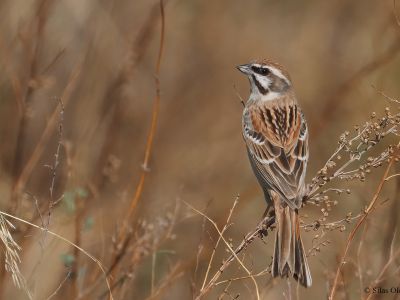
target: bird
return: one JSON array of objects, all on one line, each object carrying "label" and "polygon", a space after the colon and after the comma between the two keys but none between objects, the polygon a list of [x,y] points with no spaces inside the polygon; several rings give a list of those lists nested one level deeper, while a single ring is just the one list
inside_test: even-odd
[{"label": "bird", "polygon": [[242,118],[242,133],[246,146],[251,167],[264,193],[264,197],[268,205],[266,213],[270,208],[275,217],[276,232],[271,271],[273,277],[287,277],[291,276],[303,286],[309,288],[312,284],[312,278],[300,233],[299,209],[301,208],[306,190],[305,177],[309,154],[308,147],[308,130],[306,120],[297,100],[289,74],[283,66],[271,60],[266,59],[237,66],[238,70],[245,74],[248,78],[250,83],[250,96],[244,106]]}]

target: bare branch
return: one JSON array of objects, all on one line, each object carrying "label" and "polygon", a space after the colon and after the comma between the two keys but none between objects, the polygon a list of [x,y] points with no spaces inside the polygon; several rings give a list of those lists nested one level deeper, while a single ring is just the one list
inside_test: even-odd
[{"label": "bare branch", "polygon": [[[396,157],[397,156],[393,155],[389,162],[389,163],[382,178],[376,191],[374,196],[365,211],[365,213],[357,223],[351,232],[347,240],[346,246],[343,254],[341,258],[340,263],[337,269],[334,281],[329,296],[329,300],[333,300],[338,282],[342,265],[345,263],[345,259],[351,243],[353,240],[355,235],[359,228],[364,222],[371,212],[375,205],[379,195],[385,183],[385,178],[387,177],[393,163],[394,163]],[[400,145],[399,143],[397,146],[397,152]]]}]

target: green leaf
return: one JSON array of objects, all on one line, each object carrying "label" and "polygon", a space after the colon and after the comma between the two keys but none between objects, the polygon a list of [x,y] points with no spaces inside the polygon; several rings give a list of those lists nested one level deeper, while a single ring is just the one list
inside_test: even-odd
[{"label": "green leaf", "polygon": [[90,216],[86,218],[84,222],[84,230],[89,230],[93,227],[94,223],[94,218]]},{"label": "green leaf", "polygon": [[65,254],[62,254],[60,258],[61,258],[61,260],[64,264],[65,266],[70,267],[71,267],[75,260],[75,259],[74,255],[67,253],[63,253]]},{"label": "green leaf", "polygon": [[64,193],[63,202],[65,204],[66,208],[69,213],[74,213],[76,210],[75,198],[76,196],[74,191],[68,191]]},{"label": "green leaf", "polygon": [[87,198],[89,194],[86,188],[82,187],[77,187],[75,191],[77,195],[81,198]]}]

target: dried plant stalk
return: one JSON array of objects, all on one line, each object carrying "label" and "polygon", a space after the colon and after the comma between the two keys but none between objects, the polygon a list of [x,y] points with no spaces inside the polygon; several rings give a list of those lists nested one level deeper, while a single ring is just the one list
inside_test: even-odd
[{"label": "dried plant stalk", "polygon": [[15,286],[25,291],[29,299],[33,299],[29,290],[25,279],[19,268],[19,265],[21,261],[19,254],[21,248],[15,241],[12,236],[10,232],[10,228],[14,229],[12,223],[7,220],[0,214],[0,238],[2,242],[3,246],[3,251],[5,258],[5,270],[11,273],[13,282]]},{"label": "dried plant stalk", "polygon": [[[387,176],[390,168],[394,162],[398,160],[396,153],[399,146],[387,145],[377,154],[373,155],[373,149],[377,149],[376,145],[381,145],[383,141],[387,141],[391,137],[398,138],[400,134],[400,113],[392,114],[388,106],[381,117],[377,117],[377,113],[372,113],[369,119],[361,125],[355,126],[353,135],[348,130],[340,136],[337,147],[331,156],[311,181],[303,197],[304,205],[326,206],[321,209],[322,217],[310,224],[302,224],[306,231],[315,230],[324,231],[313,240],[314,245],[308,255],[313,255],[320,250],[321,246],[329,245],[329,240],[318,241],[324,237],[327,231],[337,230],[344,231],[346,223],[359,220],[351,233],[342,260],[343,261],[356,232],[373,208],[380,191],[385,181],[394,176]],[[380,167],[388,163],[384,177],[368,207],[355,216],[350,213],[343,219],[331,222],[326,222],[333,205],[338,205],[338,199],[331,200],[331,193],[339,195],[344,193],[351,194],[350,190],[342,187],[349,181],[358,181],[365,182],[368,175],[372,173],[373,169]],[[204,297],[217,283],[218,279],[238,254],[243,251],[258,237],[262,237],[274,223],[273,211],[270,215],[266,216],[245,238],[240,245],[233,250],[231,256],[223,262],[220,268],[208,282],[204,284],[196,298],[198,300]],[[340,270],[339,266],[331,293],[331,299],[335,291]],[[386,96],[387,100],[399,105],[399,102]],[[333,184],[340,185],[337,187]]]}]

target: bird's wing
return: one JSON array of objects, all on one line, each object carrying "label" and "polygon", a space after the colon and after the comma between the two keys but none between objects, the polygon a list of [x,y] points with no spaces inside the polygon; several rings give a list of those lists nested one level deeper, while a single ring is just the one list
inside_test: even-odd
[{"label": "bird's wing", "polygon": [[304,180],[308,156],[308,132],[306,122],[302,113],[296,105],[292,104],[279,107],[260,107],[246,108],[243,115],[243,135],[249,152],[249,156],[253,167],[264,189],[271,189],[280,194],[290,207],[298,209],[301,205],[301,196],[304,186]]}]

